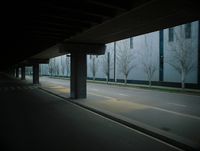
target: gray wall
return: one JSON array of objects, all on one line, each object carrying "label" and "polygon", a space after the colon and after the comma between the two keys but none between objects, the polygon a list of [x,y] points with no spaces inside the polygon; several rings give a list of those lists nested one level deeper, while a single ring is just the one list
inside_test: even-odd
[{"label": "gray wall", "polygon": [[[173,38],[175,38],[173,42],[169,42],[168,35],[168,29],[165,29],[164,32],[164,81],[171,82],[180,82],[180,78],[181,79],[180,75],[173,67],[168,64],[168,58],[172,57],[172,55],[170,49],[172,49],[173,46],[171,45],[175,45],[178,43],[175,37]],[[191,38],[192,39],[185,39],[185,41],[190,41],[188,42],[192,45],[191,48],[192,48],[191,53],[193,53],[191,57],[191,61],[194,61],[194,67],[193,71],[188,74],[186,78],[186,82],[189,83],[197,83],[197,60],[198,54],[197,56],[198,50],[198,22],[196,21],[197,22],[192,22],[191,27],[192,25]],[[173,29],[176,31],[180,31],[180,26],[177,26]],[[181,25],[183,29],[184,29],[184,25]]]},{"label": "gray wall", "polygon": [[[154,81],[159,81],[159,41],[160,43],[159,35],[159,31],[154,32],[143,35],[133,37],[133,47],[134,48],[130,49],[130,38],[122,40],[116,42],[116,57],[119,56],[120,51],[120,47],[125,43],[126,44],[130,54],[133,55],[132,60],[132,64],[134,64],[136,68],[133,68],[128,76],[128,80],[147,80],[147,76],[144,71],[143,62],[148,62],[156,66],[156,70],[152,79]],[[164,52],[163,81],[168,82],[180,82],[180,74],[171,66],[168,63],[169,58],[172,58],[172,54],[171,51],[172,47],[178,43],[175,39],[174,42],[169,42],[168,35],[168,29],[164,29],[164,41],[163,39],[164,47]],[[95,62],[98,66],[97,69],[96,78],[107,78],[103,71],[103,61],[108,52],[110,52],[110,79],[114,79],[114,43],[110,43],[105,46],[107,46],[105,55],[93,56],[87,54],[87,73],[88,77],[92,78],[92,71],[91,67],[92,62],[92,58],[95,57]],[[197,71],[198,37],[198,21],[191,23],[192,27],[192,39],[185,39],[191,44],[194,49],[191,50],[192,53],[191,60],[194,61],[194,68],[192,72],[187,75],[186,79],[186,83],[197,83]],[[119,69],[119,61],[117,57],[116,62],[116,79],[124,79],[124,76]],[[60,75],[62,75],[61,70],[61,58],[63,59],[67,56],[61,56],[55,58],[57,64],[59,65]],[[49,74],[48,69],[48,65],[42,65],[42,70],[41,70],[43,74]],[[174,27],[175,32],[180,30],[180,26]],[[145,38],[147,44],[145,46]],[[64,74],[66,76],[66,69]],[[185,25],[180,25],[183,27]]]}]

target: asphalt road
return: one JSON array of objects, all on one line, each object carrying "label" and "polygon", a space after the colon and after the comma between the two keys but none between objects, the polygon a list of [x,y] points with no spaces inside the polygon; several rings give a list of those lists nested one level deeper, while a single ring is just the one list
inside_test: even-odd
[{"label": "asphalt road", "polygon": [[41,90],[30,84],[26,84],[10,78],[0,73],[0,81],[1,125],[1,150],[51,150],[102,150],[114,150],[116,151],[121,150],[125,151],[132,150],[130,151],[136,150],[140,151],[147,150],[160,150],[164,151],[179,150],[172,146],[134,130],[82,108]]},{"label": "asphalt road", "polygon": [[[117,114],[121,115],[127,118],[135,120],[159,129],[166,132],[171,133],[184,138],[197,144],[200,144],[200,133],[199,129],[200,125],[200,96],[176,93],[163,92],[155,90],[149,90],[134,88],[128,88],[116,86],[99,84],[89,83],[87,84],[88,98],[89,99],[78,101],[86,104],[96,108],[105,110]],[[44,84],[48,83],[53,84],[58,86],[62,86],[69,89],[70,85],[69,80],[54,79],[46,77],[41,77],[41,83]]]}]

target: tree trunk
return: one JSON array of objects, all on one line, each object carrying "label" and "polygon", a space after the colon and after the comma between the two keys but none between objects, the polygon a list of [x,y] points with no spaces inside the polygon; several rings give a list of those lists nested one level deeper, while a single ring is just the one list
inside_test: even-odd
[{"label": "tree trunk", "polygon": [[93,75],[93,81],[95,81],[95,75]]},{"label": "tree trunk", "polygon": [[67,67],[66,73],[66,77],[68,77],[68,72],[69,74],[68,69]]},{"label": "tree trunk", "polygon": [[150,78],[149,81],[149,87],[151,87],[152,83]]},{"label": "tree trunk", "polygon": [[108,85],[108,76],[106,76],[106,81]]},{"label": "tree trunk", "polygon": [[127,75],[125,75],[125,77],[124,82],[126,86],[127,84]]},{"label": "tree trunk", "polygon": [[186,72],[182,71],[181,76],[181,88],[184,89],[185,87],[185,73]]}]

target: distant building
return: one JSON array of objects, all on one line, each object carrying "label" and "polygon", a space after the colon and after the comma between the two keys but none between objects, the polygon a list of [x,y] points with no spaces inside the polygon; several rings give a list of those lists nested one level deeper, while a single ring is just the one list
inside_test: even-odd
[{"label": "distant building", "polygon": [[[132,65],[129,65],[129,67],[133,67],[128,75],[127,82],[129,83],[144,84],[148,84],[148,76],[144,69],[144,65],[148,68],[155,66],[155,70],[152,77],[152,84],[155,85],[176,86],[180,86],[181,76],[179,72],[171,65],[176,58],[175,53],[171,50],[181,47],[180,40],[183,40],[183,45],[187,44],[189,54],[187,58],[193,63],[193,69],[187,75],[185,79],[186,87],[200,87],[200,25],[200,21],[194,21],[196,22],[189,23],[182,25],[146,34],[125,39],[111,43],[107,44],[106,51],[104,55],[95,56],[89,55],[87,57],[87,73],[88,79],[105,80],[108,78],[109,81],[113,81],[124,82],[124,74],[122,73],[121,66],[125,61],[119,58],[121,52],[120,48],[125,47],[122,49],[127,49],[126,54],[129,58]],[[70,58],[65,55],[51,59],[49,65],[41,65],[41,75],[66,76],[70,76]],[[182,38],[178,40],[177,35],[179,33]],[[175,65],[179,64],[174,61]],[[126,57],[122,59],[127,59]],[[106,72],[108,69],[108,73]]]},{"label": "distant building", "polygon": [[[181,76],[178,72],[170,63],[170,58],[175,60],[174,57],[175,54],[172,54],[172,49],[174,49],[180,45],[176,34],[181,34],[183,40],[189,45],[188,47],[191,54],[189,59],[194,62],[193,68],[186,77],[186,82],[190,86],[194,87],[199,84],[200,77],[199,72],[199,67],[200,45],[200,41],[199,21],[194,22],[190,23],[163,30],[125,39],[120,41],[116,41],[116,53],[114,53],[114,42],[107,44],[107,47],[105,55],[99,56],[95,56],[95,60],[98,65],[96,75],[96,79],[105,80],[106,76],[103,71],[104,69],[103,62],[108,54],[109,53],[109,61],[109,80],[112,81],[116,80],[122,82],[125,76],[120,72],[119,67],[118,60],[119,47],[125,42],[130,50],[134,55],[132,63],[136,66],[129,72],[128,78],[128,83],[147,83],[148,78],[146,73],[145,73],[143,65],[145,61],[149,60],[150,63],[156,66],[156,70],[154,73],[152,78],[153,84],[164,85],[169,85],[173,86],[181,82]],[[92,56],[88,55],[87,59],[88,67],[88,78],[92,79],[93,77],[92,69],[92,65],[91,65],[94,60]],[[148,49],[152,51],[149,54]],[[116,61],[113,60],[116,56]],[[144,45],[146,41],[147,45]]]}]

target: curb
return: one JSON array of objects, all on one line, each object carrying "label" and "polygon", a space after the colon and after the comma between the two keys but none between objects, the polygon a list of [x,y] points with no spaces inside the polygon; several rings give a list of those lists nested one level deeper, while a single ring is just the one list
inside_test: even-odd
[{"label": "curb", "polygon": [[99,109],[95,109],[95,108],[84,105],[78,102],[74,101],[69,98],[67,98],[53,92],[41,87],[37,87],[40,89],[46,92],[56,96],[60,98],[64,99],[64,100],[79,106],[95,113],[114,121],[126,126],[130,128],[138,131],[148,135],[152,137],[160,140],[176,147],[187,151],[198,151],[199,149],[199,144],[197,144],[189,140],[179,136],[165,132],[162,131],[158,129],[147,125],[137,121],[131,120],[122,116],[115,114],[112,113],[107,111],[103,111]]}]

